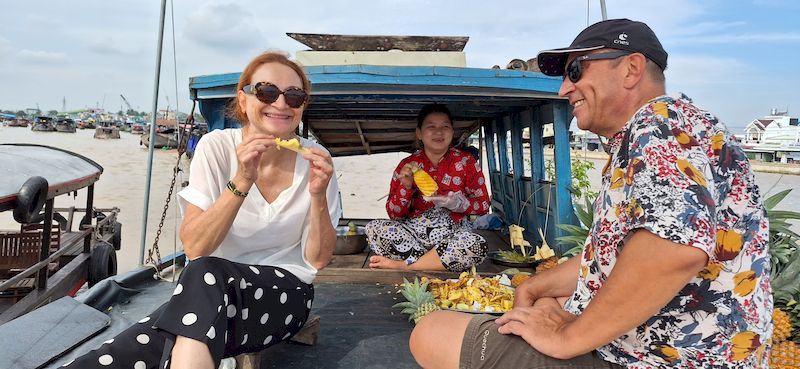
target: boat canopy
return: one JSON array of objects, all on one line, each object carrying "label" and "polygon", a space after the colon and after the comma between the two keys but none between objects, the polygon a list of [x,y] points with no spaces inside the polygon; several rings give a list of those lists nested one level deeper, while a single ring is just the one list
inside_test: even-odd
[{"label": "boat canopy", "polygon": [[[558,96],[561,79],[530,71],[450,67],[359,65],[312,65],[305,68],[312,84],[311,99],[303,114],[302,136],[312,136],[329,150],[334,157],[389,152],[412,152],[415,148],[416,115],[423,105],[431,103],[446,104],[453,114],[455,144],[465,143],[476,132],[485,150],[491,187],[492,211],[510,224],[517,224],[525,228],[526,238],[532,242],[542,242],[538,229],[542,229],[548,244],[556,245],[555,238],[566,234],[555,224],[577,224],[571,198],[571,165],[569,147],[569,131],[571,108],[566,99]],[[190,81],[190,95],[207,121],[209,130],[239,127],[239,123],[225,116],[225,109],[235,95],[240,73],[194,76]],[[551,146],[556,176],[549,178],[545,172],[545,148]],[[552,126],[552,137],[545,137],[544,126]]]},{"label": "boat canopy", "polygon": [[[454,116],[455,141],[463,141],[480,127],[481,123],[561,99],[556,95],[562,80],[535,72],[511,70],[445,67],[412,66],[332,65],[305,67],[312,85],[311,99],[303,118],[303,128],[329,149],[333,156],[355,155],[414,150],[416,121],[416,115],[423,105],[431,103],[446,104]],[[225,107],[234,96],[239,73],[192,77],[190,83],[191,98],[199,102],[199,109],[208,122],[209,130],[239,127],[239,123],[224,115]]]},{"label": "boat canopy", "polygon": [[68,151],[52,147],[30,144],[0,144],[0,162],[4,163],[0,169],[0,212],[15,208],[17,196],[21,187],[29,178],[37,176],[45,178],[48,182],[48,199],[89,186],[98,180],[103,171],[102,166],[84,156]]}]

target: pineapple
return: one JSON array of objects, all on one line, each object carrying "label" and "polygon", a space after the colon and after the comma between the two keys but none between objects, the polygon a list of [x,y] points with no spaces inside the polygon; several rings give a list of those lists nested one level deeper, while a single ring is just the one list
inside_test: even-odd
[{"label": "pineapple", "polygon": [[430,196],[434,194],[438,189],[438,185],[434,179],[425,171],[414,165],[412,168],[414,182],[415,182],[417,186],[424,196]]},{"label": "pineapple", "polygon": [[769,367],[773,369],[781,369],[800,368],[800,349],[796,343],[792,341],[784,341],[773,345],[769,361]]},{"label": "pineapple", "polygon": [[522,273],[517,273],[512,277],[511,282],[512,287],[517,287],[531,277],[531,275],[530,274]]},{"label": "pineapple", "polygon": [[543,260],[540,264],[536,266],[536,273],[540,273],[549,269],[556,267],[559,263],[559,258],[555,256],[552,256],[548,258]]},{"label": "pineapple", "polygon": [[409,321],[413,320],[415,324],[424,316],[432,312],[440,309],[435,303],[433,296],[427,289],[428,285],[427,281],[420,282],[416,277],[413,283],[404,278],[401,293],[408,300],[393,305],[393,308],[403,308],[402,313],[409,314]]},{"label": "pineapple", "polygon": [[779,343],[787,340],[791,336],[792,330],[792,323],[789,315],[778,307],[775,307],[772,317],[773,323],[774,328],[772,338],[773,343]]}]

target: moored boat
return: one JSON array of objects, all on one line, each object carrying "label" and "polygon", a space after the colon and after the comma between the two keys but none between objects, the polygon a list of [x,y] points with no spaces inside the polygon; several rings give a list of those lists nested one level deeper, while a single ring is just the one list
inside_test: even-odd
[{"label": "moored boat", "polygon": [[[28,144],[0,144],[0,162],[4,163],[5,174],[0,181],[0,212],[9,210],[20,225],[18,229],[0,231],[0,240],[3,246],[0,250],[0,325],[63,296],[72,295],[87,281],[92,285],[116,273],[116,252],[121,246],[121,225],[116,221],[119,208],[99,209],[93,206],[94,184],[101,176],[103,168],[92,160],[71,152],[51,147]],[[86,208],[54,208],[54,197],[75,192],[82,189],[88,189]]]},{"label": "moored boat", "polygon": [[32,131],[41,131],[45,132],[56,131],[56,130],[53,118],[45,116],[37,116],[34,120],[32,127],[31,126]]},{"label": "moored boat", "polygon": [[55,126],[56,131],[60,132],[71,133],[76,133],[76,124],[73,119],[67,118],[61,118],[56,121]]},{"label": "moored boat", "polygon": [[119,128],[111,122],[99,122],[95,128],[94,139],[119,139],[120,137]]}]

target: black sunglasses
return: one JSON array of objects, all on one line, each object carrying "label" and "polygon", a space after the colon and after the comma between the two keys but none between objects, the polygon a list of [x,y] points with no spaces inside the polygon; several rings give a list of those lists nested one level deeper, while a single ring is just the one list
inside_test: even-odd
[{"label": "black sunglasses", "polygon": [[283,91],[273,84],[268,82],[259,82],[253,85],[247,85],[242,88],[244,93],[254,95],[260,101],[266,104],[271,104],[275,102],[282,93],[287,105],[296,109],[302,107],[309,97],[303,89],[296,87],[290,87]]},{"label": "black sunglasses", "polygon": [[569,78],[572,83],[577,83],[582,76],[583,68],[581,62],[595,60],[614,59],[631,54],[633,52],[625,51],[615,51],[611,52],[584,55],[577,57],[571,62],[567,66],[565,70],[564,78]]}]

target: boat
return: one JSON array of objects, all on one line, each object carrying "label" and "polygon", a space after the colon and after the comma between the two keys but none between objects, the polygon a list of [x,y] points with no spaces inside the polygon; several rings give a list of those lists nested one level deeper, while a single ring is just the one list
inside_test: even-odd
[{"label": "boat", "polygon": [[48,132],[56,130],[53,117],[39,116],[34,119],[33,124],[31,128],[32,131],[39,131]]},{"label": "boat", "polygon": [[140,135],[144,133],[144,125],[140,123],[133,123],[131,126],[130,134],[138,134]]},{"label": "boat", "polygon": [[[564,248],[554,239],[563,234],[554,224],[575,222],[569,186],[570,175],[568,131],[571,109],[567,101],[557,95],[561,80],[531,71],[422,66],[343,65],[319,65],[305,67],[312,84],[312,95],[300,133],[306,137],[313,136],[336,157],[414,150],[416,115],[421,106],[434,102],[447,104],[454,116],[454,141],[459,145],[476,136],[490,168],[485,174],[491,183],[492,212],[509,223],[516,223],[529,230],[544,229],[545,239],[557,249]],[[442,278],[458,277],[454,273],[375,270],[365,268],[367,253],[359,248],[334,257],[333,262],[319,273],[315,282],[316,296],[312,313],[320,316],[325,339],[310,347],[281,344],[270,348],[263,355],[271,367],[325,368],[364,367],[374,363],[374,347],[385,347],[383,360],[398,368],[417,367],[408,351],[387,348],[405,347],[411,327],[400,313],[392,310],[397,283],[423,275]],[[143,268],[121,276],[117,276],[77,297],[54,306],[51,315],[62,316],[70,309],[89,305],[108,314],[86,314],[82,321],[87,328],[110,324],[119,327],[141,318],[168,299],[175,285],[161,279],[153,280],[153,268]],[[237,123],[221,114],[234,96],[238,73],[192,77],[190,81],[190,93],[207,121],[209,130],[237,127]],[[120,331],[95,329],[65,336],[58,345],[64,350],[37,355],[37,365],[52,369],[96,347]],[[553,129],[556,180],[545,180],[543,127],[551,125]],[[509,239],[496,230],[478,230],[489,242],[490,250],[508,249]],[[496,273],[506,268],[487,260],[477,268],[482,273]],[[370,219],[341,219],[340,226],[364,226]],[[541,242],[539,233],[529,232],[524,237],[533,243]],[[43,353],[42,345],[31,339],[32,352]],[[18,324],[36,321],[42,317],[24,316]],[[179,273],[182,264],[179,260],[168,272]],[[161,260],[160,264],[183,257],[179,254]],[[375,334],[378,325],[383,333]]]},{"label": "boat", "polygon": [[30,121],[24,118],[15,118],[17,119],[13,119],[8,122],[8,127],[28,127]]},{"label": "boat", "polygon": [[111,122],[102,121],[97,124],[95,129],[94,138],[97,139],[119,139],[120,137],[119,128]]},{"label": "boat", "polygon": [[73,119],[67,118],[61,118],[56,121],[55,126],[56,131],[60,132],[71,133],[75,133],[77,128],[76,124]]},{"label": "boat", "polygon": [[[154,148],[159,149],[170,149],[177,148],[178,144],[178,139],[177,130],[174,128],[159,127],[155,133],[155,141]],[[149,147],[150,141],[150,137],[149,130],[145,130],[140,139],[140,145],[147,147]]]},{"label": "boat", "polygon": [[[93,206],[94,186],[104,170],[99,164],[78,154],[52,147],[29,144],[0,144],[0,156],[5,174],[0,181],[0,212],[9,211],[20,225],[18,229],[0,231],[0,325],[64,296],[73,295],[87,281],[91,286],[116,273],[116,251],[121,247],[121,224],[117,222],[118,208],[97,208]],[[54,208],[54,197],[67,195],[84,189],[88,192],[85,208]]]}]

